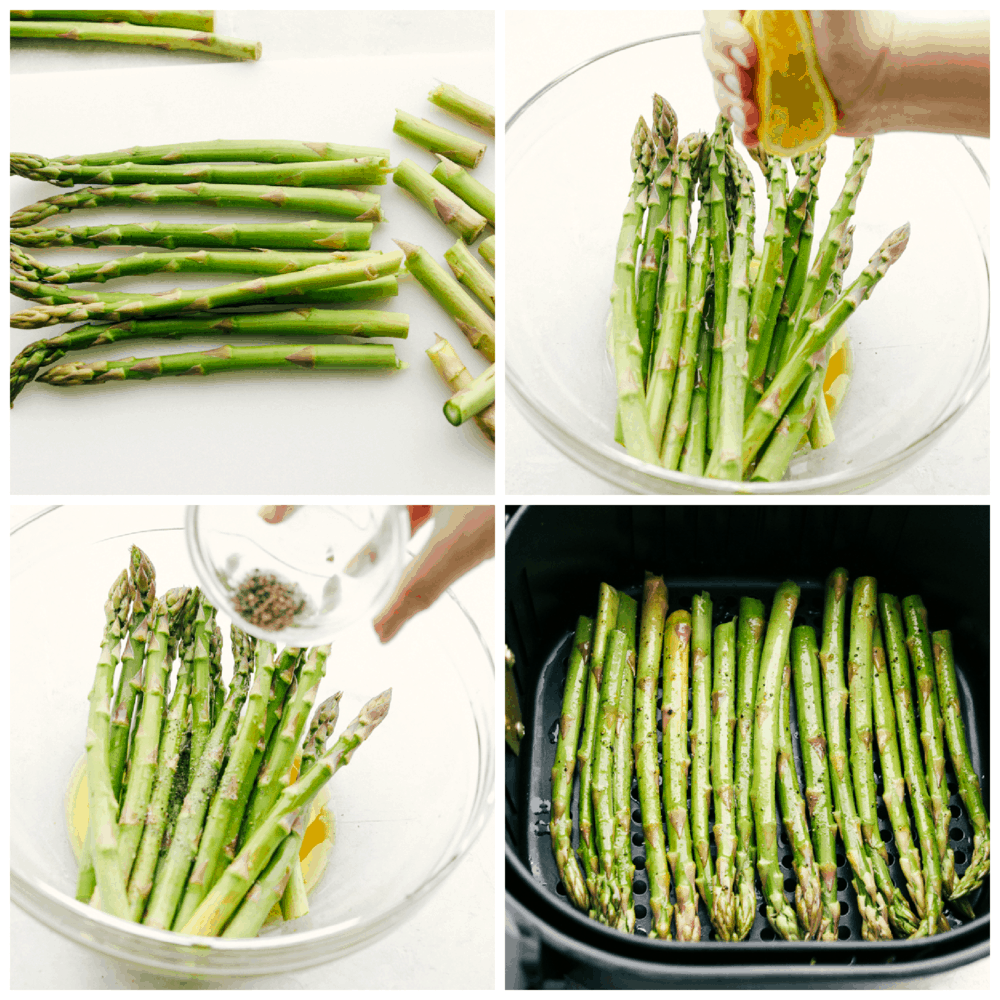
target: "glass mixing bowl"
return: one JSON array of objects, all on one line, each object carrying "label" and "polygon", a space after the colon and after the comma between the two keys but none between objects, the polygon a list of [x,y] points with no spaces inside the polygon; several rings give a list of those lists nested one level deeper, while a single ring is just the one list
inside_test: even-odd
[{"label": "glass mixing bowl", "polygon": [[[538,431],[577,463],[621,487],[644,493],[841,493],[861,491],[907,466],[964,412],[987,380],[989,365],[989,180],[983,167],[960,137],[904,133],[879,136],[855,216],[854,254],[846,279],[853,280],[886,235],[909,220],[912,238],[904,255],[845,326],[853,357],[852,383],[834,422],[836,442],[825,448],[800,454],[792,461],[787,478],[779,483],[737,483],[695,478],[639,462],[614,443],[615,379],[605,331],[616,242],[630,182],[629,141],[639,114],[649,119],[653,92],[661,93],[676,109],[681,135],[714,128],[717,112],[697,33],[650,38],[594,57],[543,87],[510,118],[506,127],[506,376],[514,398]],[[833,137],[821,178],[815,231],[820,239],[850,163],[853,140]],[[756,245],[762,245],[767,209],[766,187],[757,165],[750,163],[756,182]]]},{"label": "glass mixing bowl", "polygon": [[[350,720],[370,696],[392,686],[392,705],[387,719],[328,786],[337,835],[326,872],[310,899],[309,916],[246,940],[185,937],[118,920],[74,900],[77,867],[64,817],[64,799],[74,765],[83,752],[88,702],[104,621],[102,610],[109,585],[127,563],[130,543],[140,545],[157,567],[157,592],[197,581],[184,544],[183,507],[56,507],[16,527],[11,533],[11,897],[20,907],[69,939],[132,965],[182,977],[242,977],[288,971],[329,962],[369,943],[407,918],[460,861],[492,811],[494,780],[493,745],[494,701],[492,657],[471,620],[449,592],[383,647],[366,621],[337,634],[317,701],[342,689],[341,720]],[[223,660],[227,684],[231,673],[227,618],[219,614],[228,645]]]}]

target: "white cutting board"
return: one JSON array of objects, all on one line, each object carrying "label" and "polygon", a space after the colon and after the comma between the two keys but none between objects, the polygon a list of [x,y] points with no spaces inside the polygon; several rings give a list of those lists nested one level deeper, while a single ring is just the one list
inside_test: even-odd
[{"label": "white cutting board", "polygon": [[[494,453],[473,423],[453,429],[441,414],[448,392],[424,353],[437,332],[449,339],[474,376],[487,368],[443,310],[411,278],[381,307],[410,314],[410,337],[393,343],[408,367],[405,371],[362,373],[236,373],[199,378],[169,378],[66,389],[37,384],[25,388],[10,413],[11,494],[312,494],[481,495],[494,493]],[[493,93],[493,49],[458,51],[466,24],[459,16],[445,45],[426,52],[410,52],[420,35],[397,30],[376,44],[377,31],[366,38],[378,54],[292,60],[287,37],[271,47],[262,23],[263,59],[258,63],[198,62],[196,56],[168,63],[163,52],[145,66],[136,64],[138,52],[109,69],[25,72],[11,77],[11,149],[50,156],[105,151],[127,146],[222,138],[291,139],[389,147],[393,164],[406,156],[432,170],[434,157],[391,133],[395,107],[476,134],[427,102],[426,93],[441,79],[490,101]],[[439,260],[456,238],[391,182],[380,189],[386,221],[377,226],[372,249],[394,251],[393,237],[425,246]],[[76,211],[55,219],[72,225],[171,217],[179,221],[260,219],[262,215],[231,210],[153,208],[147,213],[123,209]],[[65,361],[174,353],[216,347],[222,340],[144,341],[71,353]],[[211,286],[237,278],[179,275],[133,278],[100,286],[108,290],[165,290],[177,286]],[[12,210],[64,190],[12,177]],[[72,248],[37,252],[46,261],[104,259],[137,250],[91,251]],[[329,32],[331,52],[344,47],[334,12],[316,13],[315,32]],[[40,331],[11,330],[11,356],[31,341],[70,328],[62,326]],[[493,141],[484,137],[489,149],[474,176],[494,188]],[[39,66],[66,65],[67,56],[39,50]],[[311,217],[303,213],[271,212],[264,218],[290,222]],[[312,33],[303,51],[323,51]],[[11,312],[24,307],[23,300],[11,298]],[[470,33],[471,44],[481,46],[481,33]]]}]

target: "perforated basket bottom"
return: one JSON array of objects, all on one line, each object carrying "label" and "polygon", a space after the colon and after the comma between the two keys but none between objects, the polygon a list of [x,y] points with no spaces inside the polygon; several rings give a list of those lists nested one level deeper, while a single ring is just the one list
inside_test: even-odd
[{"label": "perforated basket bottom", "polygon": [[[566,669],[574,635],[568,630],[544,662],[534,694],[533,728],[530,734],[530,772],[528,809],[521,811],[528,826],[520,842],[526,845],[528,867],[537,882],[555,894],[571,909],[553,857],[549,828],[551,797],[551,769],[554,763]],[[692,595],[708,589],[713,600],[713,627],[737,616],[740,596],[757,597],[769,611],[775,589],[759,585],[734,587],[731,580],[724,584],[682,582],[669,585],[670,609],[690,608]],[[637,785],[633,779],[630,839],[635,870],[633,886],[636,919],[634,935],[648,936],[651,924],[642,827]],[[861,922],[851,881],[852,873],[837,837],[837,889],[841,910],[838,939],[862,942]],[[958,874],[968,866],[972,848],[971,828],[949,760],[946,769],[952,815],[950,834]],[[974,702],[960,663],[955,663],[972,763],[983,785],[984,800],[989,803]],[[898,862],[892,829],[882,798],[881,770],[876,748],[874,755],[878,798],[878,826],[889,856],[891,878],[897,887],[905,884]],[[804,585],[795,622],[814,627],[819,638],[822,626],[823,587]],[[796,883],[791,851],[783,825],[778,823],[778,851],[786,898],[791,902]],[[772,942],[777,936],[767,921],[759,879],[756,884],[757,914],[748,940]],[[791,726],[795,761],[802,788],[802,769],[794,696],[791,701]],[[717,940],[703,901],[698,901],[703,940]],[[579,781],[575,780],[573,793],[574,847],[577,843]],[[966,922],[946,901],[945,914],[953,928]],[[657,692],[657,721],[658,745],[662,742],[660,685]],[[946,622],[936,622],[932,606],[929,611],[932,628],[948,627]],[[716,849],[713,837],[710,841],[713,867]],[[969,898],[976,906],[982,888]],[[581,609],[580,614],[594,615],[595,608]],[[638,587],[629,592],[642,602]]]}]

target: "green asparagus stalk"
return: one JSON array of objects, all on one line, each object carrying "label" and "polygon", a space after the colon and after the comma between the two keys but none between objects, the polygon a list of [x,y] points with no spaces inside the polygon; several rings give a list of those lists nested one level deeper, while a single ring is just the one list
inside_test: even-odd
[{"label": "green asparagus stalk", "polygon": [[948,843],[951,815],[945,769],[943,723],[937,691],[931,639],[927,624],[927,612],[920,597],[915,595],[903,599],[902,607],[907,633],[906,643],[909,650],[919,697],[919,713],[927,783],[934,820],[938,853],[941,860],[941,876],[944,895],[950,899],[954,882],[954,854]]},{"label": "green asparagus stalk", "polygon": [[10,38],[54,39],[78,42],[105,42],[149,46],[170,51],[177,50],[191,50],[238,60],[258,60],[261,54],[261,43],[186,29],[123,23],[99,23],[91,24],[75,21],[10,21]]},{"label": "green asparagus stalk", "polygon": [[178,930],[184,934],[211,936],[219,934],[288,834],[299,811],[309,803],[328,780],[342,767],[348,764],[359,746],[383,720],[388,712],[391,696],[391,688],[368,702],[336,742],[302,778],[284,789],[262,823],[187,923]]},{"label": "green asparagus stalk", "polygon": [[428,100],[452,115],[492,136],[495,136],[495,110],[493,106],[470,96],[451,84],[439,83],[428,95]]},{"label": "green asparagus stalk", "polygon": [[872,646],[873,672],[873,706],[883,785],[883,797],[893,830],[900,868],[905,879],[909,895],[919,916],[926,917],[927,907],[920,852],[913,839],[906,803],[905,782],[896,732],[896,725],[892,691],[881,629],[876,618]]},{"label": "green asparagus stalk", "polygon": [[122,298],[108,298],[112,293],[96,293],[92,302],[53,306],[40,306],[14,314],[11,318],[11,325],[22,329],[103,317],[115,321],[167,315],[187,311],[201,311],[222,306],[256,304],[263,299],[279,295],[295,295],[309,290],[374,279],[395,273],[402,263],[402,253],[391,253],[363,260],[320,265],[296,272],[265,277],[208,288],[184,290],[178,289],[162,295],[132,294]]},{"label": "green asparagus stalk", "polygon": [[857,815],[848,759],[847,727],[845,717],[848,695],[844,680],[844,640],[846,609],[847,572],[842,567],[833,570],[827,580],[822,644],[820,655],[824,707],[835,818],[845,847],[845,853],[854,873],[854,886],[862,919],[862,936],[864,940],[891,939],[892,933],[888,923],[885,901],[877,888],[870,857],[864,842],[860,821]]},{"label": "green asparagus stalk", "polygon": [[710,138],[709,169],[709,194],[712,252],[715,289],[714,327],[707,411],[708,417],[708,452],[714,451],[718,432],[721,409],[722,369],[722,344],[727,313],[730,281],[730,236],[725,191],[728,170],[726,150],[730,124],[720,113],[715,130]]},{"label": "green asparagus stalk", "polygon": [[696,867],[693,859],[689,815],[687,807],[687,777],[689,762],[687,734],[688,690],[688,668],[691,637],[691,617],[688,611],[680,610],[671,614],[666,623],[662,709],[664,759],[663,796],[669,845],[668,858],[674,877],[676,905],[675,910],[677,941],[698,941],[701,935],[696,886]]},{"label": "green asparagus stalk", "polygon": [[496,226],[495,209],[495,193],[477,180],[462,167],[445,157],[438,154],[437,158],[439,162],[430,175],[447,188],[469,207],[489,221],[490,225]]},{"label": "green asparagus stalk", "polygon": [[219,936],[226,938],[246,938],[255,937],[263,926],[275,905],[279,903],[287,890],[294,861],[300,848],[304,822],[301,812],[292,823],[291,830],[281,843],[269,862],[248,892]]},{"label": "green asparagus stalk", "polygon": [[709,294],[703,315],[699,337],[695,379],[691,397],[690,414],[679,466],[680,471],[689,475],[702,476],[706,457],[708,420],[707,414],[712,348],[711,331],[713,327],[714,291]]},{"label": "green asparagus stalk", "polygon": [[765,607],[758,599],[745,597],[740,600],[736,659],[737,667],[736,697],[737,701],[737,717],[734,744],[735,823],[736,835],[735,875],[736,883],[735,911],[730,940],[744,940],[750,932],[756,915],[756,897],[754,879],[756,852],[754,833],[754,816],[751,801],[751,784],[753,769],[754,706],[758,671],[763,648],[765,625]]},{"label": "green asparagus stalk", "polygon": [[795,907],[800,929],[805,940],[818,938],[823,912],[820,871],[815,856],[806,817],[806,809],[800,788],[794,761],[790,722],[791,684],[791,657],[786,653],[782,684],[779,694],[781,714],[778,727],[779,743],[777,766],[780,807],[788,841],[792,849],[797,882],[795,890]]},{"label": "green asparagus stalk", "polygon": [[673,163],[678,141],[676,114],[671,106],[658,94],[654,94],[651,137],[654,158],[651,173],[651,183],[648,190],[645,232],[642,258],[639,264],[636,307],[638,333],[643,352],[642,373],[645,380],[650,376],[650,361],[655,352],[654,331],[657,295],[664,249],[668,245],[670,196],[673,185]]},{"label": "green asparagus stalk", "polygon": [[66,194],[58,194],[27,206],[13,213],[10,220],[12,227],[35,227],[56,215],[82,209],[113,205],[138,205],[145,209],[150,206],[207,204],[214,208],[276,209],[342,216],[357,222],[378,222],[382,219],[379,195],[360,191],[326,188],[303,188],[228,183],[216,184],[193,182],[186,184],[138,184],[82,188]]},{"label": "green asparagus stalk", "polygon": [[586,912],[590,902],[585,879],[572,848],[572,819],[570,804],[576,760],[576,750],[581,726],[594,630],[594,621],[581,615],[578,621],[574,641],[567,668],[555,762],[552,769],[552,801],[550,825],[550,834],[557,867],[569,898],[576,907]]},{"label": "green asparagus stalk", "polygon": [[471,291],[483,304],[491,315],[495,315],[495,282],[493,276],[476,259],[463,241],[459,240],[444,253],[444,257],[456,278]]},{"label": "green asparagus stalk", "polygon": [[151,246],[167,249],[186,247],[299,250],[369,250],[374,223],[350,223],[319,220],[292,223],[229,223],[219,224],[158,222],[80,227],[60,226],[56,227],[34,226],[12,228],[10,238],[12,243],[28,247],[75,246],[98,249],[113,245],[132,246]]},{"label": "green asparagus stalk", "polygon": [[715,879],[713,884],[711,918],[721,940],[733,940],[736,920],[736,899],[733,889],[737,843],[735,824],[734,733],[736,722],[734,698],[736,679],[737,641],[737,622],[731,621],[718,626],[715,631],[714,671],[712,699],[712,783],[714,791],[714,832],[717,850]]},{"label": "green asparagus stalk", "polygon": [[139,358],[127,358],[110,361],[76,362],[54,366],[37,376],[38,381],[61,387],[98,384],[111,381],[144,380],[166,376],[189,375],[207,375],[225,372],[255,370],[352,370],[366,368],[403,368],[391,345],[347,345],[284,344],[273,346],[224,346],[207,351]]},{"label": "green asparagus stalk", "polygon": [[892,233],[872,256],[866,267],[825,316],[812,324],[755,407],[745,425],[743,441],[743,473],[747,472],[760,449],[796,393],[821,360],[818,355],[845,321],[871,293],[874,288],[905,249],[909,238],[909,226],[905,225]]},{"label": "green asparagus stalk", "polygon": [[471,243],[480,235],[487,224],[487,219],[434,177],[407,158],[398,164],[393,175],[394,183],[408,192],[432,215],[436,216],[447,228],[466,242]]},{"label": "green asparagus stalk", "polygon": [[658,684],[665,617],[668,605],[668,594],[662,578],[647,573],[644,587],[635,688],[635,707],[633,733],[637,781],[645,844],[646,870],[648,875],[652,921],[650,937],[667,940],[671,937],[670,877],[667,863],[663,823],[659,795],[659,773],[656,731],[656,693]]},{"label": "green asparagus stalk", "polygon": [[86,745],[86,763],[90,822],[92,833],[90,842],[96,882],[105,911],[124,919],[128,914],[125,880],[118,862],[119,838],[115,798],[109,769],[108,748],[114,673],[117,663],[122,631],[127,621],[129,608],[133,595],[127,571],[123,570],[110,588],[105,608],[105,627],[93,685],[90,696]]},{"label": "green asparagus stalk", "polygon": [[779,935],[786,940],[801,940],[795,912],[785,901],[777,852],[777,814],[775,782],[780,718],[779,694],[782,684],[783,671],[788,652],[793,618],[798,604],[799,587],[787,580],[776,590],[762,651],[755,695],[755,725],[753,745],[753,768],[751,795],[755,820],[757,863],[765,899],[768,921]]},{"label": "green asparagus stalk", "polygon": [[203,599],[198,605],[196,613],[193,640],[192,676],[190,701],[192,718],[191,727],[191,754],[193,760],[200,762],[213,727],[211,716],[210,637],[214,628],[214,617],[215,609]]},{"label": "green asparagus stalk", "polygon": [[674,383],[660,457],[662,466],[670,471],[678,467],[689,424],[693,393],[697,378],[698,343],[701,332],[706,299],[706,291],[710,275],[709,246],[708,202],[702,202],[699,212],[687,288],[687,310]]},{"label": "green asparagus stalk", "polygon": [[179,669],[176,686],[162,727],[156,768],[146,820],[128,886],[129,918],[136,923],[141,921],[152,886],[167,823],[169,802],[173,792],[182,748],[187,732],[187,718],[192,677],[191,662],[188,658]]},{"label": "green asparagus stalk", "polygon": [[[168,603],[175,606],[178,594],[174,593],[163,600],[158,599],[150,613],[151,629],[147,642],[143,681],[141,712],[135,731],[133,745],[131,750],[127,789],[120,810],[118,846],[119,869],[127,885],[140,842],[155,773],[163,713],[166,679],[171,664],[168,656],[169,634]],[[185,588],[183,592],[186,601],[187,593]],[[102,887],[102,903],[105,897]]]},{"label": "green asparagus stalk", "polygon": [[397,240],[396,244],[404,254],[407,269],[454,320],[473,348],[481,353],[492,363],[495,359],[495,323],[462,288],[456,280],[440,266],[424,248]]},{"label": "green asparagus stalk", "polygon": [[[473,382],[473,377],[468,371],[448,341],[438,335],[434,345],[425,351],[435,368],[454,393],[467,389]],[[496,412],[494,402],[472,418],[490,442],[495,442]]]},{"label": "green asparagus stalk", "polygon": [[688,232],[692,179],[691,161],[698,159],[705,137],[703,133],[694,133],[681,140],[675,153],[671,169],[673,181],[668,212],[670,236],[666,273],[660,285],[657,299],[658,319],[655,335],[656,350],[652,358],[648,384],[648,417],[651,436],[658,455],[665,435],[666,423],[674,387],[682,336],[686,320],[688,285]]},{"label": "green asparagus stalk", "polygon": [[916,719],[910,675],[910,657],[905,639],[902,615],[898,599],[890,595],[879,594],[879,607],[886,645],[903,767],[922,857],[926,909],[921,929],[927,937],[937,932],[942,910],[942,884],[941,861],[937,845],[933,814],[921,753],[921,745]]},{"label": "green asparagus stalk", "polygon": [[214,25],[213,11],[195,10],[132,11],[104,10],[49,10],[15,11],[11,10],[10,17],[11,21],[32,20],[126,22],[132,24],[147,26],[181,28],[196,31],[212,32]]},{"label": "green asparagus stalk", "polygon": [[776,482],[783,478],[793,457],[814,419],[822,389],[825,372],[824,366],[818,366],[798,390],[790,406],[780,420],[751,477],[751,481]]},{"label": "green asparagus stalk", "polygon": [[10,161],[11,173],[66,188],[81,184],[115,185],[151,184],[155,185],[205,183],[319,188],[346,185],[385,185],[391,171],[385,160],[380,156],[289,164],[141,164],[130,163],[98,166],[60,162],[32,154],[12,153]]},{"label": "green asparagus stalk", "polygon": [[444,404],[444,413],[451,425],[458,426],[495,403],[495,365],[491,365],[486,371],[471,382],[468,387],[457,392]]},{"label": "green asparagus stalk", "polygon": [[[695,884],[709,914],[713,914],[713,891],[714,881],[709,842],[709,813],[712,801],[713,779],[711,772],[712,753],[716,742],[716,719],[713,713],[717,707],[712,693],[712,602],[708,591],[693,596],[691,608],[691,670],[690,681],[692,716],[689,740],[691,763],[690,814],[691,828],[697,874]],[[721,833],[717,825],[716,836]],[[720,821],[716,813],[716,825]]]},{"label": "green asparagus stalk", "polygon": [[[237,658],[233,677],[223,711],[213,727],[201,757],[192,759],[195,769],[176,823],[168,852],[159,866],[143,920],[144,925],[161,929],[170,929],[174,922],[174,917],[184,891],[202,832],[206,814],[217,783],[227,749],[249,689],[253,663],[252,650],[245,644],[246,652]],[[234,648],[238,642],[234,635]]]},{"label": "green asparagus stalk", "polygon": [[815,857],[820,879],[821,913],[817,939],[823,941],[837,940],[840,915],[840,904],[837,897],[836,826],[833,817],[826,734],[824,726],[819,662],[815,632],[810,626],[793,628],[791,651],[792,670],[794,679],[799,735],[805,780],[805,795],[808,806]]},{"label": "green asparagus stalk", "polygon": [[620,688],[613,748],[614,849],[616,876],[622,900],[617,927],[629,934],[633,933],[635,922],[634,900],[632,887],[634,874],[630,845],[633,721],[636,660],[637,601],[622,592],[619,596],[619,608],[616,626],[624,632],[626,639],[625,663]]},{"label": "green asparagus stalk", "polygon": [[577,762],[580,774],[579,809],[579,849],[589,894],[595,909],[598,904],[596,881],[599,870],[599,859],[593,825],[593,769],[596,755],[598,719],[608,637],[616,623],[619,600],[618,592],[606,583],[600,585],[584,717],[583,732],[577,754]]},{"label": "green asparagus stalk", "polygon": [[470,168],[478,166],[487,149],[485,144],[423,119],[397,109],[393,129],[394,133],[434,153],[440,154],[459,164]]},{"label": "green asparagus stalk", "polygon": [[989,870],[989,824],[979,782],[970,758],[961,711],[952,649],[951,634],[947,631],[937,631],[932,634],[935,669],[946,738],[962,800],[965,805],[973,830],[974,848],[968,867],[954,885],[951,894],[952,899],[961,898],[978,889]]},{"label": "green asparagus stalk", "polygon": [[478,251],[483,258],[492,266],[495,268],[496,264],[496,258],[495,254],[496,244],[496,236],[492,235],[484,239],[479,246]]},{"label": "green asparagus stalk", "polygon": [[644,461],[655,462],[658,453],[647,418],[646,398],[643,387],[643,351],[638,332],[635,289],[636,245],[640,233],[649,180],[643,161],[643,150],[648,138],[648,128],[641,116],[633,133],[630,162],[633,172],[633,180],[623,213],[617,246],[611,297],[611,313],[609,321],[609,340],[612,346],[617,384],[617,418],[621,425],[621,440],[629,454]]},{"label": "green asparagus stalk", "polygon": [[600,690],[600,701],[591,790],[595,833],[595,843],[599,864],[594,893],[600,921],[615,926],[623,903],[616,871],[615,844],[616,827],[614,813],[613,788],[614,741],[618,718],[618,705],[623,674],[626,670],[627,640],[625,633],[616,627],[609,634]]}]

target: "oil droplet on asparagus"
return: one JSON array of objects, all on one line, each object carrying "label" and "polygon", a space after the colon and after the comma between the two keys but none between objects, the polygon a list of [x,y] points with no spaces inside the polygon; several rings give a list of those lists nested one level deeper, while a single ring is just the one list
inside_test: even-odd
[{"label": "oil droplet on asparagus", "polygon": [[[311,893],[319,881],[328,864],[335,837],[335,827],[333,815],[327,807],[329,800],[329,790],[323,788],[311,807],[299,854],[307,893]],[[65,820],[70,844],[75,856],[79,860],[89,820],[88,789],[86,774],[86,758],[82,755],[72,770],[64,803]],[[280,916],[280,909],[276,906],[264,927]],[[297,761],[292,770],[292,781],[297,777],[298,767]]]}]

